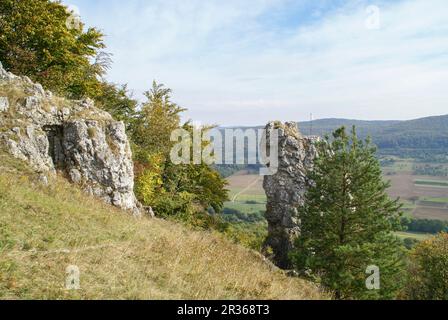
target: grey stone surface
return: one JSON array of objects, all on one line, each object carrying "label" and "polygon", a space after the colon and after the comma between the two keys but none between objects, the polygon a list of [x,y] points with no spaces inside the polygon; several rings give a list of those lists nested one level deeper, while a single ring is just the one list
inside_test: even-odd
[{"label": "grey stone surface", "polygon": [[[0,91],[0,111],[7,108],[12,116],[0,117],[0,142],[13,156],[26,161],[39,173],[46,175],[60,172],[74,183],[79,184],[85,191],[102,199],[106,202],[130,211],[137,215],[146,212],[138,202],[133,192],[134,180],[132,156],[129,142],[125,130],[125,126],[123,122],[114,121],[111,115],[95,107],[92,100],[76,101],[69,101],[54,97],[51,93],[44,90],[41,85],[32,83],[27,77],[18,77],[5,71],[0,65],[0,85],[9,89]],[[14,105],[6,101],[17,101]]]},{"label": "grey stone surface", "polygon": [[303,204],[305,195],[309,182],[306,176],[307,170],[312,169],[314,159],[317,155],[317,150],[314,143],[319,139],[316,137],[305,137],[301,135],[295,122],[286,123],[272,122],[267,125],[266,130],[269,132],[274,129],[278,130],[279,139],[278,144],[279,157],[278,170],[276,174],[269,176],[265,176],[263,186],[267,196],[267,208],[266,217],[268,221],[268,237],[265,243],[265,252],[271,252],[273,262],[279,267],[283,269],[290,269],[291,265],[287,254],[293,249],[295,241],[300,234],[300,222],[298,217],[297,208]]},{"label": "grey stone surface", "polygon": [[7,112],[9,109],[9,102],[7,97],[0,97],[0,112]]}]

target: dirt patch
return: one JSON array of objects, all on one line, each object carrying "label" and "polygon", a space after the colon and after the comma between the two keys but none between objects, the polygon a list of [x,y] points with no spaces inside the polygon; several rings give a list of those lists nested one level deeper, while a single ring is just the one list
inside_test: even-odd
[{"label": "dirt patch", "polygon": [[232,193],[237,193],[243,190],[245,195],[264,195],[265,193],[263,187],[263,178],[258,175],[249,175],[242,172],[240,172],[226,179],[229,183],[228,187]]},{"label": "dirt patch", "polygon": [[428,186],[424,186],[416,185],[415,182],[417,180],[422,180],[447,181],[448,183],[448,178],[439,177],[417,176],[414,175],[410,172],[405,172],[390,176],[386,176],[385,179],[391,181],[391,187],[389,190],[389,195],[394,198],[399,197],[402,199],[410,200],[413,197],[418,197],[441,198],[448,197],[448,188],[444,188]]},{"label": "dirt patch", "polygon": [[425,219],[432,219],[448,221],[448,209],[444,209],[425,207],[417,207],[413,214],[416,218]]}]

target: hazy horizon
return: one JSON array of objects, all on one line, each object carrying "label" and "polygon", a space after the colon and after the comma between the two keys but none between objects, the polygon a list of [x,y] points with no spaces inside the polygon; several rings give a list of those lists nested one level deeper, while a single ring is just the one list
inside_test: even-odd
[{"label": "hazy horizon", "polygon": [[99,27],[106,35],[106,51],[112,53],[114,62],[107,78],[115,83],[128,83],[138,99],[143,100],[142,93],[149,89],[154,79],[173,89],[173,100],[188,109],[186,117],[200,123],[219,124],[225,126],[260,125],[274,119],[284,121],[307,121],[311,112],[315,119],[332,118],[375,120],[407,120],[430,116],[445,114],[448,91],[445,86],[448,81],[448,20],[446,16],[448,4],[445,0],[401,0],[385,1],[343,0],[295,1],[290,0],[218,1],[190,0],[186,1],[134,0],[123,2],[115,0],[64,0],[65,4],[74,6],[88,26]]}]

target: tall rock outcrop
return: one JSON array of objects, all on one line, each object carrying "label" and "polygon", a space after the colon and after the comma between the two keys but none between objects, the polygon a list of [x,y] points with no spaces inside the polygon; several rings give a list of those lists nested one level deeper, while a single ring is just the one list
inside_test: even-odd
[{"label": "tall rock outcrop", "polygon": [[61,172],[74,183],[78,184],[88,193],[98,197],[109,203],[138,215],[142,212],[141,206],[136,199],[133,189],[134,185],[134,178],[132,156],[129,142],[126,135],[124,123],[115,121],[110,114],[94,107],[93,102],[89,100],[79,101],[71,101],[56,97],[26,77],[19,77],[5,71],[0,64],[0,145],[15,157],[26,161],[45,178],[50,173]]},{"label": "tall rock outcrop", "polygon": [[[265,243],[265,249],[269,249],[271,255],[274,263],[282,269],[289,269],[291,266],[288,256],[288,254],[294,246],[294,242],[300,234],[300,223],[297,208],[303,204],[304,200],[304,195],[309,184],[306,175],[307,170],[312,168],[314,159],[317,155],[317,150],[314,143],[319,139],[316,137],[305,137],[301,135],[295,122],[283,124],[278,122],[272,122],[267,125],[266,129],[268,133],[275,129],[278,129],[278,169],[274,175],[265,176],[263,185],[267,196],[267,207],[266,216],[268,223],[268,237]],[[267,148],[269,149],[269,138]]]}]

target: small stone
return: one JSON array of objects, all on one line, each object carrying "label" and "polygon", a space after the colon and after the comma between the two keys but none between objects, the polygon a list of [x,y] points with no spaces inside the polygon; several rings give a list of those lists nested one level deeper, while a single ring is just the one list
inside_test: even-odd
[{"label": "small stone", "polygon": [[38,177],[38,182],[42,184],[43,185],[48,186],[49,183],[48,178],[45,174],[40,174]]},{"label": "small stone", "polygon": [[82,178],[81,174],[78,170],[74,169],[73,169],[69,171],[70,178],[72,182],[77,184],[81,182]]},{"label": "small stone", "polygon": [[146,215],[152,218],[156,217],[155,216],[155,214],[152,208],[153,207],[147,206],[149,207],[144,207],[144,212],[145,210]]},{"label": "small stone", "polygon": [[29,96],[31,97],[27,97],[25,101],[25,108],[29,110],[37,108],[39,104],[39,100],[38,97],[34,96]]},{"label": "small stone", "polygon": [[36,93],[43,97],[47,96],[46,95],[45,91],[41,84],[37,83],[34,86],[34,91],[35,89]]},{"label": "small stone", "polygon": [[92,99],[88,98],[87,98],[81,102],[81,107],[86,108],[86,109],[93,108],[94,106],[94,101]]},{"label": "small stone", "polygon": [[22,79],[25,83],[32,84],[33,84],[31,80],[28,76],[23,76]]},{"label": "small stone", "polygon": [[104,194],[104,192],[102,188],[98,186],[99,187],[95,187],[93,191],[95,196],[99,198],[101,198]]},{"label": "small stone", "polygon": [[119,192],[114,192],[112,196],[112,204],[116,206],[120,206],[121,202],[121,196]]},{"label": "small stone", "polygon": [[67,119],[70,115],[70,110],[67,108],[63,108],[61,112],[62,116],[63,119]]},{"label": "small stone", "polygon": [[32,126],[27,126],[26,129],[26,133],[28,137],[29,138],[33,138],[34,136],[34,127]]},{"label": "small stone", "polygon": [[298,277],[300,276],[298,272],[295,270],[289,270],[285,271],[285,272],[288,277]]},{"label": "small stone", "polygon": [[0,97],[0,112],[7,112],[9,109],[9,102],[7,97]]}]

